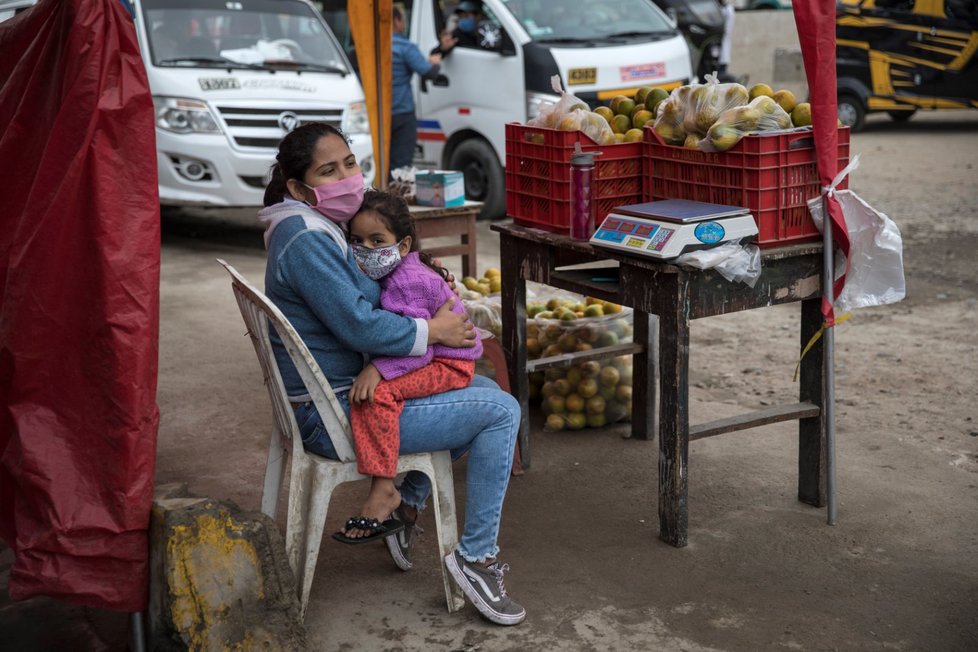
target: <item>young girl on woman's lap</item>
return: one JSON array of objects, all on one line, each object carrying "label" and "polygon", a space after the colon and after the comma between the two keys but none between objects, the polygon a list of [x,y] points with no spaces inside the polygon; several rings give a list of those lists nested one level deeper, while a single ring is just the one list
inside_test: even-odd
[{"label": "young girl on woman's lap", "polygon": [[[357,377],[349,393],[352,427],[360,473],[372,476],[371,489],[360,518],[383,520],[398,507],[401,499],[393,482],[397,469],[399,441],[399,419],[405,400],[468,387],[474,374],[475,362],[482,354],[482,344],[477,340],[473,348],[453,348],[438,344],[431,345],[423,356],[374,358]],[[362,270],[381,285],[381,306],[386,310],[409,317],[428,319],[449,299],[454,299],[453,312],[464,315],[464,309],[446,281],[447,271],[433,263],[428,255],[420,251],[411,215],[403,199],[390,193],[375,191],[366,193],[362,207],[349,223],[349,238],[356,258]],[[350,519],[341,535],[354,541],[366,534],[366,529],[357,527],[357,519]]]}]

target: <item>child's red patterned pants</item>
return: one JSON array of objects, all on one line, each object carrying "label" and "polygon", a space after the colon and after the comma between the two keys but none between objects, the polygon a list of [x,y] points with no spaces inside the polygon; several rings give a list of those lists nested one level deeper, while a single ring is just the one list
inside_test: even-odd
[{"label": "child's red patterned pants", "polygon": [[423,397],[456,389],[468,387],[474,374],[475,362],[471,360],[461,360],[446,358],[436,358],[426,366],[392,380],[383,380],[376,386],[373,403],[365,402],[351,405],[351,422],[358,463],[358,471],[365,475],[392,478],[396,475],[399,445],[399,419],[405,400]]}]

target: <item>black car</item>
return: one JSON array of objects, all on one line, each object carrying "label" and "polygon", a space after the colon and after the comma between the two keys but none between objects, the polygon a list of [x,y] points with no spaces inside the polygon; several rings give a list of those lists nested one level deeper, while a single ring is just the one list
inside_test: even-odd
[{"label": "black car", "polygon": [[692,70],[702,81],[705,74],[709,74],[719,70],[720,49],[724,27],[724,21],[719,0],[654,0],[655,4],[662,10],[676,19],[678,27],[688,42],[692,60]]}]

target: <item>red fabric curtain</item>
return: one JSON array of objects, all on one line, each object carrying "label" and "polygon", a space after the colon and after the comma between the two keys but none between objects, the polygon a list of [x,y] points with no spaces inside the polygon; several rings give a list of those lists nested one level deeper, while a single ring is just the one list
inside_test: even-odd
[{"label": "red fabric curtain", "polygon": [[[835,13],[836,9],[835,0],[795,0],[792,4],[806,72],[812,109],[813,134],[821,186],[827,187],[839,171],[837,157],[837,102]],[[827,196],[826,214],[831,218],[833,239],[837,247],[848,259],[849,243],[847,228],[840,204],[834,196]],[[834,324],[834,311],[830,302],[823,297],[822,311],[829,326]],[[844,276],[834,284],[834,297],[839,297],[845,280]]]},{"label": "red fabric curtain", "polygon": [[132,20],[118,0],[43,0],[33,8],[0,25],[0,156],[4,169],[0,186],[3,227],[0,231],[0,535],[16,554],[8,586],[13,600],[44,594],[82,605],[127,611],[146,609],[148,580],[148,532],[159,416],[156,400],[159,307],[159,215],[153,106]]}]

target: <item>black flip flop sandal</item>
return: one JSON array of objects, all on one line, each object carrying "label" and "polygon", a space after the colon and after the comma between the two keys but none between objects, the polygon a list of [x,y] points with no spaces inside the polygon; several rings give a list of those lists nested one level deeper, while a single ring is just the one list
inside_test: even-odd
[{"label": "black flip flop sandal", "polygon": [[332,534],[332,538],[342,543],[354,545],[375,541],[400,532],[404,529],[405,524],[397,519],[389,518],[382,523],[376,519],[369,519],[361,516],[359,517],[351,517],[344,526],[344,530],[357,529],[370,531],[368,535],[357,538],[348,537],[341,531]]}]

